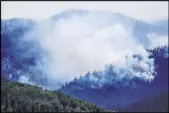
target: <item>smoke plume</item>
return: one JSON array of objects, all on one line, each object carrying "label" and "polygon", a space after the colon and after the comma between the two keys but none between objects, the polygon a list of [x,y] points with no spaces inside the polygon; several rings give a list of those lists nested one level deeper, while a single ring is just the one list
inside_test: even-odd
[{"label": "smoke plume", "polygon": [[[123,20],[118,15],[106,13],[92,12],[88,12],[81,14],[73,14],[67,17],[58,17],[58,19],[50,18],[41,22],[30,32],[24,36],[24,41],[33,41],[37,43],[42,49],[45,53],[38,59],[42,62],[35,68],[40,68],[47,77],[49,83],[49,87],[58,88],[63,84],[68,81],[72,80],[76,77],[82,76],[89,71],[97,70],[95,71],[103,70],[106,64],[111,64],[116,67],[114,70],[118,74],[118,78],[126,77],[126,76],[131,78],[138,77],[146,81],[151,81],[154,77],[154,60],[148,57],[150,54],[145,50],[148,49],[144,47],[144,42],[137,42],[137,36],[132,35],[134,31],[133,27],[134,23],[129,19]],[[138,54],[140,56],[141,60],[132,57],[134,54]],[[150,45],[158,45],[155,38]],[[124,70],[124,73],[118,70],[120,69]]]}]

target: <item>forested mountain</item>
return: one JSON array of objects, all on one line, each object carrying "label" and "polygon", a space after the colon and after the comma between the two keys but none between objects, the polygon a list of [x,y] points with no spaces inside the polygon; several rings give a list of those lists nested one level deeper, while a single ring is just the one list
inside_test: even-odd
[{"label": "forested mountain", "polygon": [[[143,73],[143,75],[148,74],[144,70],[137,65],[132,65],[132,72],[138,72],[136,77],[134,76],[130,69],[124,69],[111,64],[104,64],[106,65],[104,69],[99,71],[92,71],[88,72],[82,76],[76,75],[79,76],[66,83],[67,78],[63,79],[56,79],[55,76],[61,76],[63,75],[61,74],[56,75],[55,70],[60,70],[54,65],[48,65],[56,63],[62,64],[61,60],[71,57],[76,60],[75,54],[73,54],[70,48],[76,44],[79,39],[71,41],[74,36],[77,38],[81,37],[81,33],[86,35],[84,37],[81,42],[87,41],[87,45],[90,41],[89,38],[94,38],[90,46],[75,51],[81,53],[77,55],[78,60],[82,62],[81,58],[86,58],[87,60],[89,53],[94,54],[94,51],[84,54],[98,41],[97,38],[100,38],[98,33],[103,32],[102,41],[106,40],[110,45],[109,49],[112,51],[118,49],[117,47],[113,46],[115,40],[120,42],[124,40],[119,40],[119,36],[122,37],[127,32],[124,30],[128,30],[125,42],[130,35],[130,32],[132,32],[134,43],[142,45],[138,47],[148,48],[152,41],[147,37],[150,34],[156,33],[154,40],[159,34],[159,38],[168,35],[168,20],[160,21],[155,23],[149,24],[139,20],[134,19],[118,13],[94,11],[78,10],[72,10],[64,11],[49,18],[41,22],[37,23],[32,20],[22,19],[17,19],[1,20],[1,79],[4,80],[1,89],[1,111],[14,111],[18,112],[23,111],[41,111],[39,112],[48,111],[104,111],[102,108],[116,110],[122,109],[131,104],[164,92],[168,91],[168,46],[160,46],[151,50],[147,48],[147,51],[152,54],[149,57],[154,64],[155,68],[153,75],[154,79],[151,81],[145,81],[140,74]],[[134,60],[142,63],[143,59],[141,55],[135,54],[130,55]],[[75,98],[90,102],[100,107],[100,108],[73,98]],[[61,70],[67,71],[71,66],[67,62],[66,69],[62,66]],[[61,54],[66,53],[68,48],[69,54],[62,59]],[[85,28],[94,28],[93,33],[90,29],[87,33]],[[124,32],[119,31],[120,35],[115,34],[118,30],[122,30]],[[128,54],[125,54],[127,59],[120,59],[123,60],[128,61]],[[152,77],[150,70],[148,72],[149,77]],[[98,43],[97,47],[102,46],[102,43]],[[45,89],[57,90],[59,91],[54,91],[44,90]],[[116,37],[114,39],[109,40],[109,37]],[[84,45],[80,43],[79,48]],[[126,75],[128,76],[121,77],[121,75]],[[111,47],[115,47],[115,49],[110,49]],[[19,82],[27,83],[29,84],[23,84]],[[80,33],[77,32],[79,27]],[[104,37],[104,36],[108,34],[107,38]],[[111,54],[112,60],[114,55]],[[71,45],[68,46],[70,40]],[[103,54],[103,51],[98,54]],[[93,49],[98,51],[100,49]],[[148,63],[145,65],[152,65]],[[41,88],[36,86],[43,86]],[[82,20],[85,23],[81,23]],[[122,43],[125,45],[126,42]],[[151,60],[147,58],[146,60]],[[83,29],[80,28],[86,27]]]},{"label": "forested mountain", "polygon": [[108,112],[108,110],[105,110],[87,102],[86,102],[79,100],[73,98],[57,91],[54,91],[44,90],[41,88],[36,86],[32,86],[28,84],[26,84],[15,82],[6,81],[4,78],[2,81],[1,79],[1,112],[106,112],[104,111]]},{"label": "forested mountain", "polygon": [[[111,25],[114,23],[119,23],[124,24],[124,27],[128,25],[133,29],[133,33],[135,37],[137,37],[138,42],[139,41],[143,41],[146,47],[148,45],[149,41],[146,37],[147,37],[147,33],[152,32],[156,32],[161,35],[167,34],[168,32],[166,25],[166,21],[159,22],[158,25],[154,24],[149,24],[142,22],[142,21],[131,18],[118,13],[105,12],[101,12],[97,11],[92,12],[85,10],[79,10],[71,9],[73,10],[64,11],[49,18],[41,22],[37,23],[32,20],[22,19],[17,19],[1,20],[2,23],[1,28],[1,66],[2,68],[1,75],[5,75],[8,79],[16,81],[20,81],[20,76],[23,76],[30,81],[32,81],[28,83],[35,84],[41,86],[50,87],[52,86],[52,89],[56,89],[53,86],[57,84],[51,84],[51,82],[48,78],[48,73],[44,73],[44,69],[46,64],[43,64],[43,60],[48,57],[48,51],[45,51],[41,45],[40,42],[38,43],[30,39],[37,39],[37,37],[41,38],[43,34],[39,35],[36,34],[38,34],[38,30],[42,28],[44,28],[43,32],[47,32],[51,33],[52,32],[47,31],[54,27],[57,22],[61,20],[65,20],[74,17],[78,16],[82,18],[85,18],[89,16],[96,18],[102,17],[107,20],[104,24],[102,22],[100,26]],[[88,21],[94,26],[98,24],[98,22],[92,19]],[[33,32],[35,33],[28,34],[37,27],[38,29]],[[162,23],[165,26],[161,26]],[[130,25],[131,23],[132,27]]]},{"label": "forested mountain", "polygon": [[37,23],[32,20],[22,19],[11,19],[7,20],[1,20],[2,24],[1,29],[1,67],[2,71],[1,72],[1,76],[5,76],[8,80],[17,81],[19,81],[19,77],[24,75],[25,76],[29,76],[30,79],[38,81],[37,82],[37,84],[43,84],[45,79],[44,75],[40,69],[35,68],[35,64],[36,66],[39,62],[39,59],[43,53],[43,52],[39,45],[33,41],[25,41],[25,34],[27,34],[35,27]]},{"label": "forested mountain", "polygon": [[[89,72],[84,76],[64,85],[60,90],[66,94],[70,95],[74,97],[89,101],[95,104],[105,108],[113,109],[117,109],[122,108],[132,103],[154,95],[168,90],[168,47],[166,46],[164,47],[159,47],[149,51],[153,54],[152,55],[148,57],[153,57],[155,60],[155,69],[157,73],[156,77],[155,78],[151,83],[147,83],[139,79],[135,79],[131,80],[127,79],[128,78],[118,81],[117,80],[119,79],[115,79],[116,75],[114,71],[113,70],[114,66],[110,65],[103,71],[108,72],[103,76],[99,75],[104,72]],[[108,81],[103,86],[99,87],[99,85],[103,84],[100,82],[99,83],[99,79],[103,79]],[[97,82],[94,82],[88,77],[93,76],[93,78],[98,78]]]}]

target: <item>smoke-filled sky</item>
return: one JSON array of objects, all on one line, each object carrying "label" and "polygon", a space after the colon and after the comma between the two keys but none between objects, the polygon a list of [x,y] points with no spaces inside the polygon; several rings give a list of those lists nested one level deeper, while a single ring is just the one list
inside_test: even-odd
[{"label": "smoke-filled sky", "polygon": [[[32,31],[27,34],[25,34],[24,39],[28,40],[32,40],[38,43],[44,51],[48,54],[41,57],[42,65],[39,65],[46,74],[47,72],[48,78],[52,81],[49,83],[54,83],[61,82],[61,84],[72,80],[76,77],[83,75],[89,71],[98,70],[103,70],[106,64],[111,64],[116,66],[117,70],[116,70],[119,75],[123,75],[117,69],[123,69],[130,74],[127,75],[138,76],[143,79],[148,80],[154,78],[152,74],[154,70],[154,63],[153,59],[148,58],[149,55],[146,49],[143,41],[138,40],[138,37],[133,34],[134,30],[138,30],[133,28],[133,20],[126,20],[113,14],[96,11],[91,11],[83,16],[79,15],[79,14],[71,16],[65,19],[63,18],[54,21],[49,17],[56,13],[69,8],[95,10],[115,12],[119,12],[134,18],[139,19],[145,21],[150,21],[164,19],[168,18],[168,2],[70,2],[6,2],[2,2],[2,18],[22,17],[27,18],[35,18],[39,20],[43,20],[45,18],[50,18],[46,20],[39,23]],[[146,37],[141,37],[150,41],[147,48],[153,48],[159,45],[167,45],[168,39],[168,35],[162,35],[152,32],[148,32]],[[142,58],[142,62],[132,58],[132,54],[140,54]],[[144,71],[142,72],[137,72],[133,70],[133,66],[134,66]],[[25,81],[30,81],[26,78],[22,77],[21,82],[24,78]],[[126,59],[126,55],[128,55],[128,59]],[[55,88],[60,87],[58,86],[54,86]]]},{"label": "smoke-filled sky", "polygon": [[[43,66],[40,65],[40,67],[44,67],[44,72],[48,74],[49,79],[55,83],[59,82],[64,83],[72,80],[76,77],[83,75],[89,71],[99,70],[103,70],[106,64],[111,64],[116,66],[116,73],[119,73],[119,77],[129,75],[133,78],[134,77],[139,77],[145,80],[150,80],[154,78],[153,71],[154,73],[154,63],[153,59],[148,58],[149,54],[146,50],[145,46],[143,41],[139,41],[137,36],[135,36],[133,32],[138,29],[133,29],[133,20],[126,21],[122,19],[124,17],[119,17],[110,13],[92,12],[88,12],[83,15],[77,10],[73,10],[67,13],[67,15],[73,12],[73,16],[68,16],[67,18],[61,17],[57,21],[50,18],[38,24],[29,34],[25,34],[25,39],[34,41],[39,43],[43,49],[48,54],[42,57]],[[148,32],[146,37],[142,37],[151,41],[148,44],[148,48],[152,48],[161,45],[167,45],[167,35],[160,35],[153,32]],[[142,61],[137,60],[132,57],[133,54],[138,54],[142,57]],[[129,74],[124,74],[120,73],[118,69],[123,69]],[[140,71],[133,70],[133,66],[139,69]],[[36,36],[32,38],[30,36]],[[126,55],[129,57],[126,59]]]},{"label": "smoke-filled sky", "polygon": [[147,2],[140,1],[142,2],[134,1],[136,2],[130,1],[131,2],[123,1],[118,2],[116,1],[102,1],[98,2],[92,1],[86,1],[76,2],[78,1],[66,2],[67,1],[61,2],[62,1],[54,2],[55,1],[49,2],[45,1],[43,2],[39,2],[33,1],[35,2],[27,1],[7,2],[3,1],[2,3],[1,1],[1,18],[11,18],[15,17],[32,18],[39,20],[41,20],[57,13],[61,11],[66,10],[71,8],[80,9],[85,9],[93,11],[95,10],[99,11],[103,11],[118,12],[134,18],[150,22],[150,21],[162,19],[168,19],[168,2],[166,1],[155,1],[151,2],[145,1]]}]

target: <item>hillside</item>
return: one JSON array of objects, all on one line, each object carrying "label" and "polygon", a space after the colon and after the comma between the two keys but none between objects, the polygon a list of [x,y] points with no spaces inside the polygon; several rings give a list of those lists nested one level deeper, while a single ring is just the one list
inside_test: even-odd
[{"label": "hillside", "polygon": [[68,96],[56,91],[52,91],[44,90],[42,88],[35,86],[33,86],[26,84],[15,82],[9,82],[5,80],[2,80],[1,87],[1,112],[59,112],[99,112],[104,111],[103,109],[98,107],[94,105],[80,100],[74,99],[69,96]]},{"label": "hillside", "polygon": [[[147,98],[157,94],[168,90],[168,57],[164,56],[165,52],[163,52],[167,49],[168,51],[168,47],[160,47],[162,48],[157,48],[151,51],[153,56],[149,56],[154,58],[156,67],[155,68],[157,75],[154,80],[150,83],[145,82],[138,79],[128,80],[127,78],[121,81],[117,81],[116,77],[117,75],[113,72],[114,67],[110,65],[105,71],[106,72],[105,76],[100,76],[100,72],[94,72],[88,73],[84,76],[64,85],[60,90],[60,91],[73,97],[88,101],[93,103],[104,108],[113,109],[119,109],[131,104],[131,103],[139,101],[145,98]],[[101,79],[103,79],[108,81],[103,86],[99,87],[100,83],[102,82],[97,82]],[[88,78],[92,76],[94,78],[99,78],[98,81],[94,82]]]},{"label": "hillside", "polygon": [[168,92],[166,93],[161,93],[157,95],[150,98],[147,98],[138,102],[136,102],[128,106],[121,111],[130,112],[168,112]]}]

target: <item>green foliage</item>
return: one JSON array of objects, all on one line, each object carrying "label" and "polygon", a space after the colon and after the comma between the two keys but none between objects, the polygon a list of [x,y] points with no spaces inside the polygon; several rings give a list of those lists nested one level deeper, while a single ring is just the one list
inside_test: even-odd
[{"label": "green foliage", "polygon": [[36,86],[32,86],[28,84],[26,84],[15,82],[4,81],[1,85],[1,112],[101,112],[105,111],[105,110],[94,105],[77,99],[75,99],[60,92],[56,91],[41,90],[43,89],[41,88]]}]

